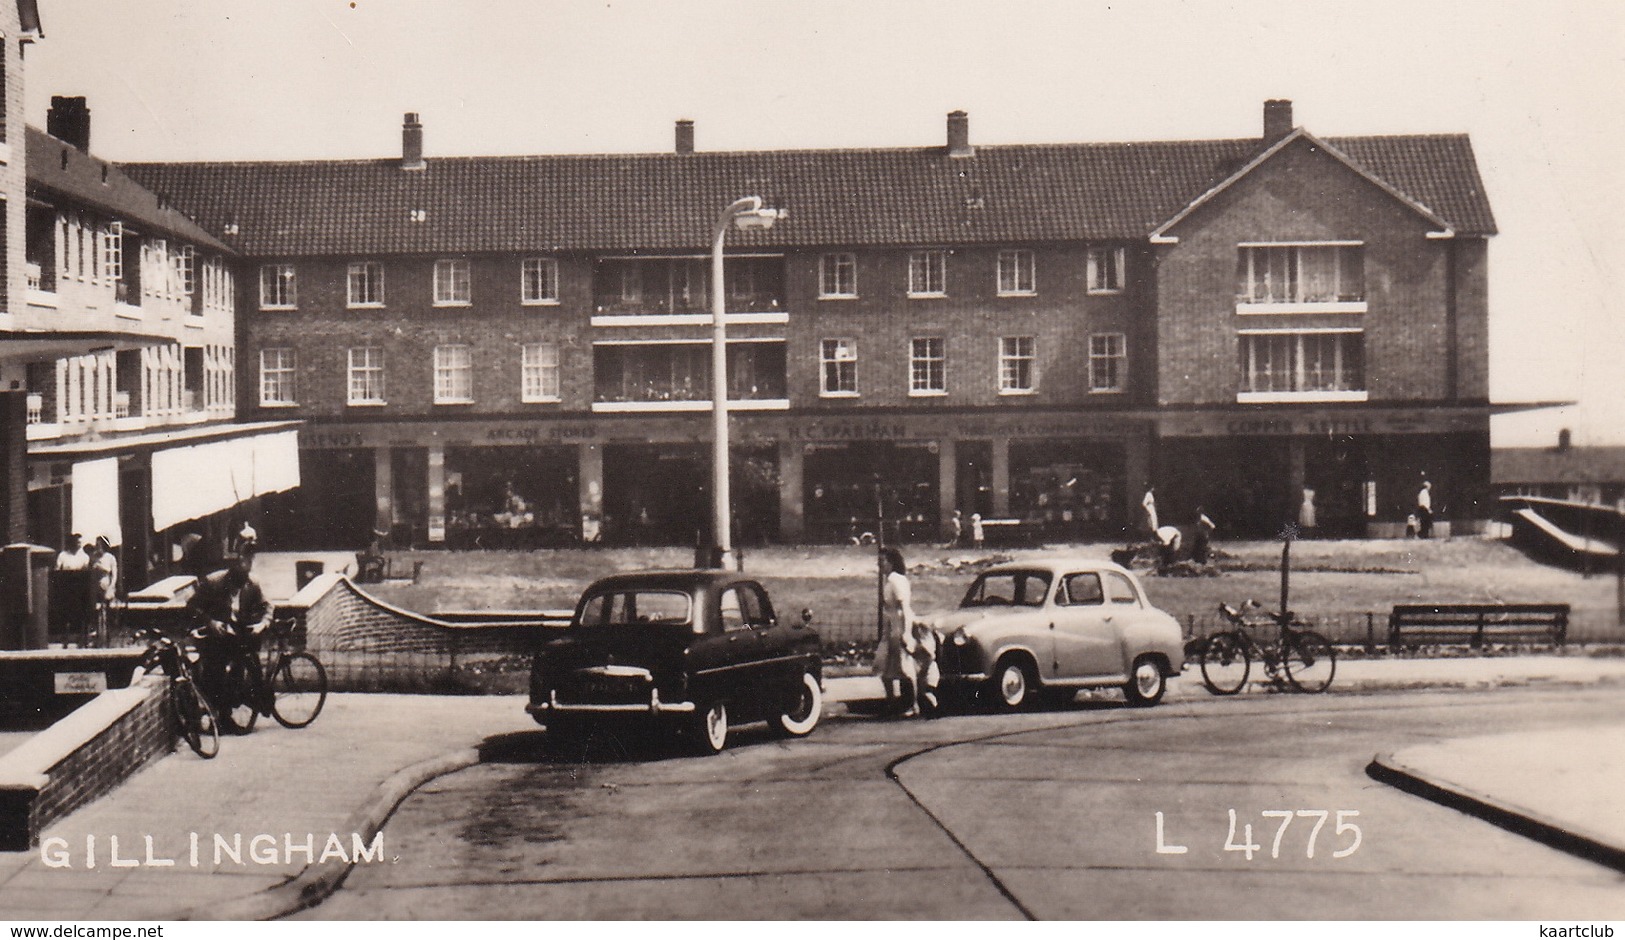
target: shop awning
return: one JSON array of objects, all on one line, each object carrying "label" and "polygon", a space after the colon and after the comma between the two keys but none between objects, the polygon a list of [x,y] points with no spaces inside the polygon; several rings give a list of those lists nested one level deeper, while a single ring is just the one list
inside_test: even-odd
[{"label": "shop awning", "polygon": [[119,462],[117,457],[76,463],[72,467],[71,530],[80,534],[88,545],[99,536],[106,537],[112,545],[122,544],[119,491]]},{"label": "shop awning", "polygon": [[300,482],[296,431],[286,430],[155,451],[152,455],[152,519],[154,531],[162,531],[183,522],[229,509],[251,498],[297,487]]}]

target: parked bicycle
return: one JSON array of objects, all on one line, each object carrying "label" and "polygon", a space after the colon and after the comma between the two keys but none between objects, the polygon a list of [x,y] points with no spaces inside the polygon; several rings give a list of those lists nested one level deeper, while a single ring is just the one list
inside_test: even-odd
[{"label": "parked bicycle", "polygon": [[251,731],[261,714],[271,717],[285,727],[292,729],[305,728],[316,719],[324,706],[329,686],[325,668],[315,655],[303,649],[298,622],[291,618],[272,619],[264,635],[263,649],[257,650],[250,644],[226,665],[222,696],[224,700],[224,723],[243,734]]},{"label": "parked bicycle", "polygon": [[[1214,695],[1234,695],[1246,685],[1254,659],[1261,661],[1272,684],[1278,688],[1288,686],[1305,693],[1322,693],[1331,685],[1336,669],[1335,649],[1323,636],[1309,629],[1290,612],[1264,612],[1259,618],[1249,619],[1248,613],[1261,607],[1250,599],[1239,610],[1226,604],[1219,604],[1220,613],[1232,624],[1230,628],[1209,637],[1203,645],[1200,663],[1204,685]],[[1256,631],[1271,626],[1278,628],[1274,643],[1260,643],[1254,635]]]},{"label": "parked bicycle", "polygon": [[194,680],[186,650],[160,630],[147,628],[136,635],[149,643],[138,666],[144,675],[160,668],[169,679],[169,697],[173,719],[181,736],[199,757],[210,759],[217,755],[219,747],[219,729],[217,716]]}]

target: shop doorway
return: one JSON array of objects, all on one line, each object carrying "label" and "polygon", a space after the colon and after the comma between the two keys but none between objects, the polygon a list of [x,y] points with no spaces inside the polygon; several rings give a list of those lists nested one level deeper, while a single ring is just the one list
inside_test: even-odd
[{"label": "shop doorway", "polygon": [[709,498],[710,450],[701,444],[618,444],[604,447],[604,506],[603,539],[611,544],[688,545],[709,544],[710,518]]},{"label": "shop doorway", "polygon": [[376,465],[373,451],[369,449],[350,450],[300,450],[302,508],[299,543],[302,548],[328,550],[358,550],[370,544],[376,519]]},{"label": "shop doorway", "polygon": [[1305,487],[1313,491],[1317,526],[1315,536],[1335,538],[1364,537],[1366,524],[1366,505],[1364,482],[1369,479],[1364,448],[1360,442],[1345,438],[1329,440],[1312,439],[1305,442]]}]

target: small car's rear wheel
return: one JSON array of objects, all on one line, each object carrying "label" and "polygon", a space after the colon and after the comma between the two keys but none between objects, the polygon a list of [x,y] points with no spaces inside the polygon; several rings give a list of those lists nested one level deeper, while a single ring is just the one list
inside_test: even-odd
[{"label": "small car's rear wheel", "polygon": [[781,712],[773,724],[775,730],[787,736],[798,737],[810,734],[820,720],[822,708],[822,691],[818,677],[810,672],[803,672],[793,699],[785,711]]},{"label": "small car's rear wheel", "polygon": [[709,755],[719,753],[724,749],[729,728],[729,723],[726,705],[720,701],[714,701],[703,707],[694,717],[693,724],[690,730],[694,749],[700,754]]},{"label": "small car's rear wheel", "polygon": [[1150,707],[1160,702],[1166,690],[1167,679],[1159,663],[1152,656],[1142,655],[1135,660],[1129,680],[1124,686],[1125,694],[1129,704],[1138,707]]},{"label": "small car's rear wheel", "polygon": [[1000,661],[994,672],[991,685],[991,700],[995,707],[1011,711],[1030,706],[1038,686],[1032,667],[1021,658],[1012,657]]}]

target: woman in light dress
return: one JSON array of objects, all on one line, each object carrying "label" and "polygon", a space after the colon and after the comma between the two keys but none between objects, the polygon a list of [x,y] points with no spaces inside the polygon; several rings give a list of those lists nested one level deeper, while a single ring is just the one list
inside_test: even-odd
[{"label": "woman in light dress", "polygon": [[876,667],[883,684],[888,704],[895,707],[906,703],[904,715],[912,715],[916,712],[914,682],[914,660],[908,653],[913,644],[911,631],[915,619],[910,585],[903,556],[898,549],[889,547],[882,550],[882,557],[886,571],[882,591],[884,619],[884,634],[876,658]]}]

